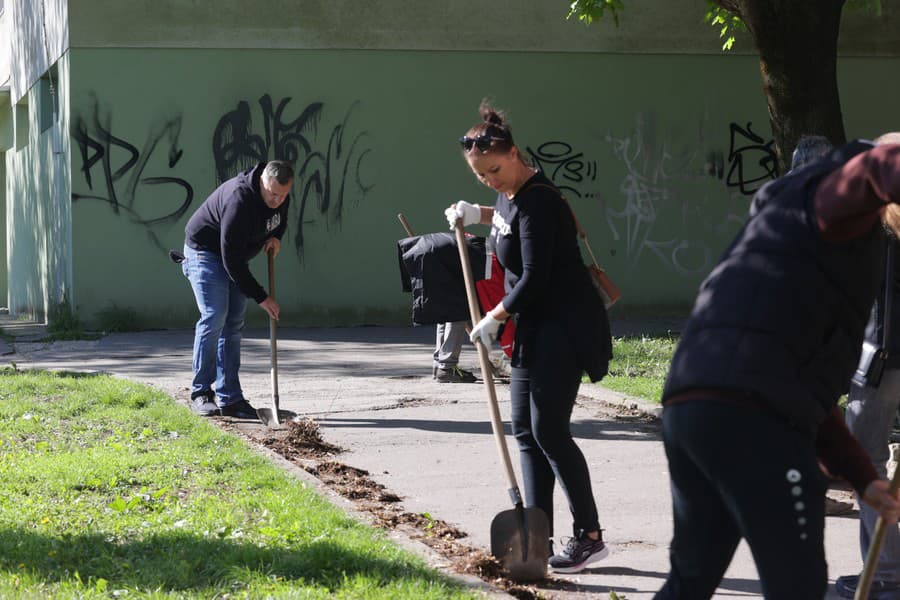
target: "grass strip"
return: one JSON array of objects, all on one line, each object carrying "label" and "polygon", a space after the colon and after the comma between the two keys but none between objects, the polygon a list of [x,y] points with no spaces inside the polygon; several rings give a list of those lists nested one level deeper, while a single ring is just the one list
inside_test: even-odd
[{"label": "grass strip", "polygon": [[609,366],[609,373],[601,382],[604,387],[632,396],[659,403],[671,360],[679,338],[677,334],[670,333],[665,334],[629,336],[613,339],[613,351],[614,357]]},{"label": "grass strip", "polygon": [[421,559],[400,549],[381,531],[362,524],[328,503],[304,483],[282,472],[236,438],[201,419],[163,393],[135,383],[104,376],[3,369],[0,378],[0,598],[355,598],[469,598],[478,596],[425,565]]}]

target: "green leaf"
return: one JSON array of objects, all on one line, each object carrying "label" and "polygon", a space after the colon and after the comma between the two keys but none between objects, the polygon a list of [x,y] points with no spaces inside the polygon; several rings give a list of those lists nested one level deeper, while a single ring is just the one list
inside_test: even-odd
[{"label": "green leaf", "polygon": [[576,18],[587,25],[599,20],[603,17],[604,13],[608,10],[612,17],[614,23],[618,28],[619,22],[619,11],[624,10],[624,4],[622,0],[574,0],[570,5],[567,19]]},{"label": "green leaf", "polygon": [[713,0],[707,0],[708,8],[703,20],[714,27],[719,28],[719,37],[725,39],[721,49],[724,51],[730,51],[733,47],[735,40],[735,31],[747,31],[746,26],[739,16],[715,4]]},{"label": "green leaf", "polygon": [[126,501],[122,497],[117,495],[115,500],[108,504],[108,508],[117,512],[124,512],[127,508]]}]

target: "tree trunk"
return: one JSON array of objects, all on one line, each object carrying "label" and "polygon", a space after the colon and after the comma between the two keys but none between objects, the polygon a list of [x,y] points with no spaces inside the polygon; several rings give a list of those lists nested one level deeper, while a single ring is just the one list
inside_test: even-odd
[{"label": "tree trunk", "polygon": [[784,174],[790,167],[791,155],[801,135],[823,135],[836,146],[846,141],[838,90],[836,69],[838,36],[844,0],[720,0],[720,5],[739,14],[751,33],[759,53],[761,73],[780,172]]}]

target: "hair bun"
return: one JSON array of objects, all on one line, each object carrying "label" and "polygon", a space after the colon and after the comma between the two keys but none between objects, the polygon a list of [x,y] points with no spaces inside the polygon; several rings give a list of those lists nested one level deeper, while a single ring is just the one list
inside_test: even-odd
[{"label": "hair bun", "polygon": [[485,99],[481,103],[479,107],[479,112],[484,122],[493,125],[501,126],[505,125],[504,120],[504,116],[501,112],[497,110]]}]

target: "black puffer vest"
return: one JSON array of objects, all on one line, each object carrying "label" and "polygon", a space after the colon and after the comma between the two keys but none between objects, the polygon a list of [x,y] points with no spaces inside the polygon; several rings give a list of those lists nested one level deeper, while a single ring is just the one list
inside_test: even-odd
[{"label": "black puffer vest", "polygon": [[853,143],[838,149],[828,157],[763,186],[754,200],[753,217],[748,221],[722,259],[701,286],[691,316],[672,361],[662,398],[699,388],[725,389],[746,392],[787,419],[796,428],[812,433],[849,387],[850,378],[857,364],[866,324],[882,278],[885,235],[880,224],[860,238],[839,244],[822,240],[812,214],[812,200],[815,188],[824,177],[871,144]]}]

